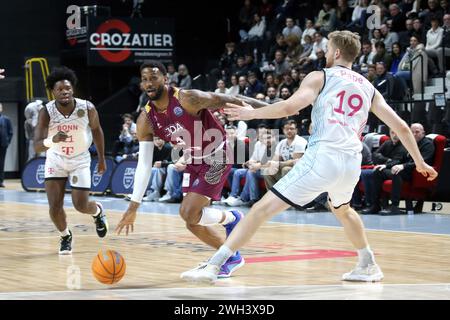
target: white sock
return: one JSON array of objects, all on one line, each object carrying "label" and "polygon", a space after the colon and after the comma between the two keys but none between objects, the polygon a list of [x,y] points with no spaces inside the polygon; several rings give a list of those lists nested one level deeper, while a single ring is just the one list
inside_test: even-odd
[{"label": "white sock", "polygon": [[368,245],[366,248],[361,249],[357,250],[358,254],[359,261],[358,264],[359,266],[364,267],[368,266],[370,264],[375,264],[375,260],[373,252]]},{"label": "white sock", "polygon": [[234,221],[235,218],[233,214],[229,211],[223,211],[218,209],[207,207],[206,207],[202,209],[202,215],[198,225],[207,226],[219,224],[222,219],[223,219],[223,215],[225,214],[225,218],[223,222],[220,224],[226,224],[230,222]]},{"label": "white sock", "polygon": [[222,245],[219,249],[208,262],[210,264],[217,265],[215,266],[221,267],[232,255],[233,257],[234,252],[226,246],[224,245]]},{"label": "white sock", "polygon": [[231,211],[224,211],[223,213],[225,214],[225,218],[223,222],[220,224],[225,225],[235,221],[236,219],[236,218]]},{"label": "white sock", "polygon": [[59,233],[61,237],[65,237],[69,235],[70,235],[70,233],[68,227],[66,227],[66,229],[62,231],[59,231]]},{"label": "white sock", "polygon": [[97,209],[95,215],[94,213],[93,217],[97,217],[102,211],[101,205],[98,203],[96,203],[96,205]]}]

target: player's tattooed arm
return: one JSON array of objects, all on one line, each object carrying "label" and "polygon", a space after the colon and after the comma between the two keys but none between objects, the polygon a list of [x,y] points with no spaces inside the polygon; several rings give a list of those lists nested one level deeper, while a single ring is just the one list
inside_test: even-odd
[{"label": "player's tattooed arm", "polygon": [[192,113],[196,114],[203,109],[212,109],[214,110],[223,108],[227,103],[232,103],[238,105],[243,106],[242,100],[256,108],[266,106],[267,103],[258,100],[243,96],[233,96],[225,94],[206,92],[198,90],[181,90],[180,93],[180,102],[183,106],[185,108]]}]

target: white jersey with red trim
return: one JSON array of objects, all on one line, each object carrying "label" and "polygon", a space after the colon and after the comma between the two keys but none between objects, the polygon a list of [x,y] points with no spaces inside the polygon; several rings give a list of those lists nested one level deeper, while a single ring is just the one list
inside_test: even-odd
[{"label": "white jersey with red trim", "polygon": [[75,98],[75,107],[73,111],[69,116],[65,116],[57,109],[55,100],[49,102],[46,106],[50,119],[48,133],[49,137],[54,135],[61,131],[65,132],[70,137],[64,142],[55,143],[48,151],[70,158],[87,152],[92,143],[92,132],[89,124],[88,109],[93,107],[92,103],[86,100]]},{"label": "white jersey with red trim", "polygon": [[362,148],[361,135],[365,127],[372,102],[375,93],[375,89],[369,81],[361,75],[343,66],[337,66],[324,69],[325,81],[324,86],[313,105],[312,114],[312,133],[308,143],[308,149],[323,148],[329,148],[348,153],[361,152]]}]

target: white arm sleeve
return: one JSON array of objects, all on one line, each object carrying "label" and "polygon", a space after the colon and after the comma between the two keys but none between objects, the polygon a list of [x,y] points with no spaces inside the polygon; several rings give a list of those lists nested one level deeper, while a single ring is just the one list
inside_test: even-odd
[{"label": "white arm sleeve", "polygon": [[153,141],[143,141],[139,143],[139,154],[137,167],[135,173],[133,191],[131,201],[141,203],[143,197],[147,189],[147,188],[151,174],[153,157],[154,145]]}]

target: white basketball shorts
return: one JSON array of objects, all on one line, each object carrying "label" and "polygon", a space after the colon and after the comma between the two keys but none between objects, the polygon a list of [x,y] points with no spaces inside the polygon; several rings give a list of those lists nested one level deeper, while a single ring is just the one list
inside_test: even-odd
[{"label": "white basketball shorts", "polygon": [[311,202],[323,192],[327,192],[332,205],[336,208],[349,203],[351,200],[354,189],[360,178],[362,154],[358,152],[352,153],[344,153],[329,149],[325,150],[307,150],[305,154],[289,172],[273,186],[271,191],[287,203],[291,205],[303,206]]},{"label": "white basketball shorts", "polygon": [[89,151],[73,157],[69,158],[47,150],[45,166],[45,180],[60,180],[69,179],[70,186],[74,189],[82,189],[90,190],[91,186],[91,170],[90,172],[91,157]]}]

